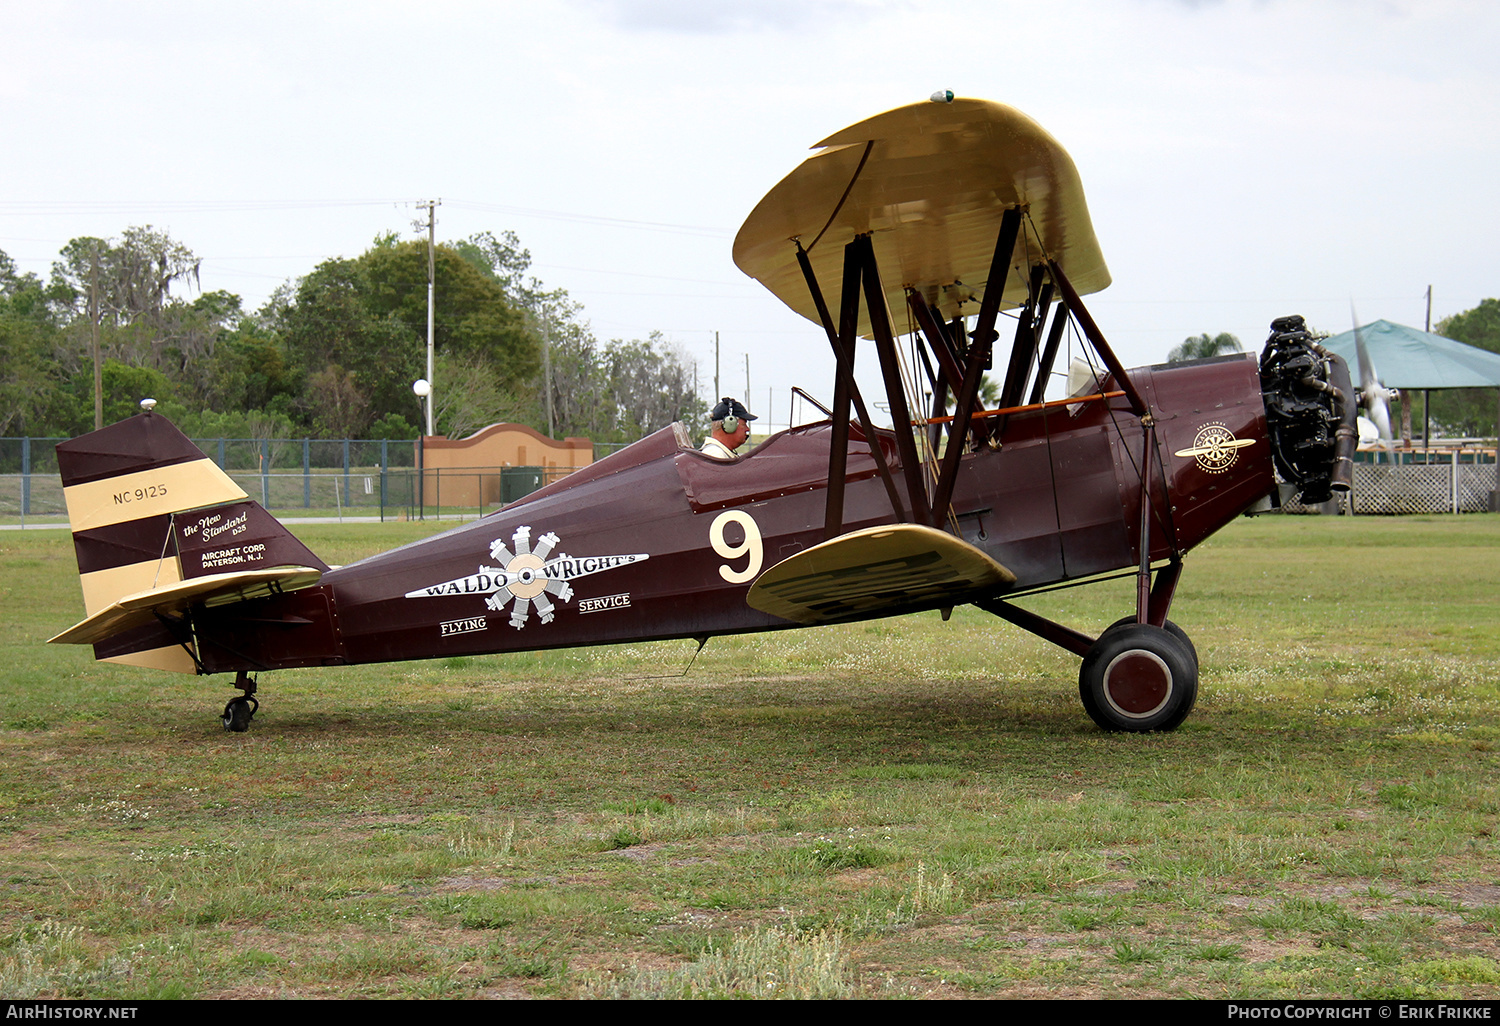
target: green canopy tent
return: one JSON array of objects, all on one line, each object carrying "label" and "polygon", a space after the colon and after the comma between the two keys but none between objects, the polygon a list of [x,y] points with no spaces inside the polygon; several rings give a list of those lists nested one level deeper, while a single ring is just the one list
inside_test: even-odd
[{"label": "green canopy tent", "polygon": [[[1479,387],[1500,388],[1500,355],[1432,333],[1382,320],[1358,328],[1358,332],[1383,383],[1406,392]],[[1325,339],[1322,344],[1345,359],[1357,381],[1359,373],[1355,330]],[[1428,437],[1425,424],[1422,437]]]}]

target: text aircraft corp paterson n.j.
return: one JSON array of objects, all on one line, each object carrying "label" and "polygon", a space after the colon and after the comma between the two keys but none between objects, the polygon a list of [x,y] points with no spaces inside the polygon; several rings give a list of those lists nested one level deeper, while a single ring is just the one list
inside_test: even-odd
[{"label": "text aircraft corp paterson n.j.", "polygon": [[[256,708],[254,675],[267,670],[719,635],[821,625],[972,604],[1081,656],[1080,693],[1087,714],[1109,731],[1172,730],[1192,710],[1199,676],[1194,646],[1168,616],[1185,553],[1236,516],[1294,495],[1312,505],[1349,486],[1357,411],[1347,366],[1315,343],[1297,316],[1277,320],[1259,363],[1249,354],[1126,370],[1080,300],[1110,283],[1073,160],[1040,125],[1006,105],[943,95],[884,113],[832,134],[756,206],[734,240],[735,263],[826,334],[838,366],[826,419],[774,434],[742,456],[721,460],[696,450],[680,424],[667,427],[496,512],[450,532],[335,569],[310,552],[161,415],[147,412],[57,446],[88,616],[52,641],[93,644],[97,658],[201,674],[236,673],[224,726],[243,731]],[[1026,610],[1015,600],[1068,582],[1132,575],[1138,583],[1134,611],[1096,638]],[[878,361],[893,428],[876,427],[852,371],[864,348]],[[1074,361],[1068,398],[1043,401],[1067,332],[1087,361]],[[981,376],[991,366],[1002,383],[994,409],[980,403]]]}]

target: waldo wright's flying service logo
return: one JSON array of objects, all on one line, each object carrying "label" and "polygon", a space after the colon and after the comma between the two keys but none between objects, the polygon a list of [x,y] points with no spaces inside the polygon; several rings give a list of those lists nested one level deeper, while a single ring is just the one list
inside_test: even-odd
[{"label": "waldo wright's flying service logo", "polygon": [[420,598],[472,594],[488,594],[485,605],[497,613],[513,600],[510,611],[510,625],[519,631],[526,623],[534,606],[542,624],[551,623],[557,610],[549,595],[564,603],[570,601],[574,593],[569,581],[625,565],[648,560],[648,554],[609,555],[576,558],[563,553],[551,556],[560,539],[552,532],[542,535],[532,548],[529,526],[519,526],[512,536],[513,553],[502,539],[493,540],[490,549],[491,557],[500,563],[500,567],[480,565],[475,574],[408,592],[405,598]]},{"label": "waldo wright's flying service logo", "polygon": [[1176,457],[1193,457],[1201,469],[1210,473],[1224,473],[1236,462],[1239,449],[1254,444],[1254,439],[1237,439],[1224,423],[1215,421],[1205,424],[1198,432],[1191,447],[1174,452]]}]

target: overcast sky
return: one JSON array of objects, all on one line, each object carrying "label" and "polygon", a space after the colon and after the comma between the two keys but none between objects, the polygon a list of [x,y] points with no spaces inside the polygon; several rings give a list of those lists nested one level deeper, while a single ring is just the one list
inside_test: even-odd
[{"label": "overcast sky", "polygon": [[0,108],[7,154],[0,166],[0,249],[44,278],[59,248],[76,235],[114,237],[136,223],[167,230],[203,258],[202,288],[232,290],[255,309],[277,285],[329,257],[358,255],[378,233],[395,230],[415,239],[416,201],[439,197],[438,238],[514,230],[532,254],[534,275],[578,299],[601,340],[662,331],[697,362],[705,398],[713,392],[714,331],[721,333],[723,392],[743,394],[748,353],[753,410],[784,424],[790,385],[831,393],[832,360],[820,330],[790,312],[732,265],[731,238],[757,200],[834,130],[942,89],[1013,105],[1041,122],[1074,156],[1114,284],[1088,305],[1127,364],[1156,362],[1188,335],[1229,331],[1257,350],[1273,317],[1296,312],[1330,333],[1348,329],[1351,301],[1361,317],[1422,326],[1429,284],[1435,320],[1499,294],[1497,171],[1500,144],[1500,4],[1471,0],[1056,0],[1050,3],[785,0],[738,4],[690,0],[528,0],[524,3],[5,2],[0,47]]}]

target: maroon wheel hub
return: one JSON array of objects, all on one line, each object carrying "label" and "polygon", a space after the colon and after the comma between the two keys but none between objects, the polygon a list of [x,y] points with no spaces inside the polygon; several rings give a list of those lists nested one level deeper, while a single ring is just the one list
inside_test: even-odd
[{"label": "maroon wheel hub", "polygon": [[1171,693],[1172,685],[1172,671],[1159,656],[1145,650],[1131,650],[1121,654],[1111,661],[1104,674],[1104,693],[1111,706],[1124,715],[1132,717],[1144,717],[1152,714],[1162,707]]}]

